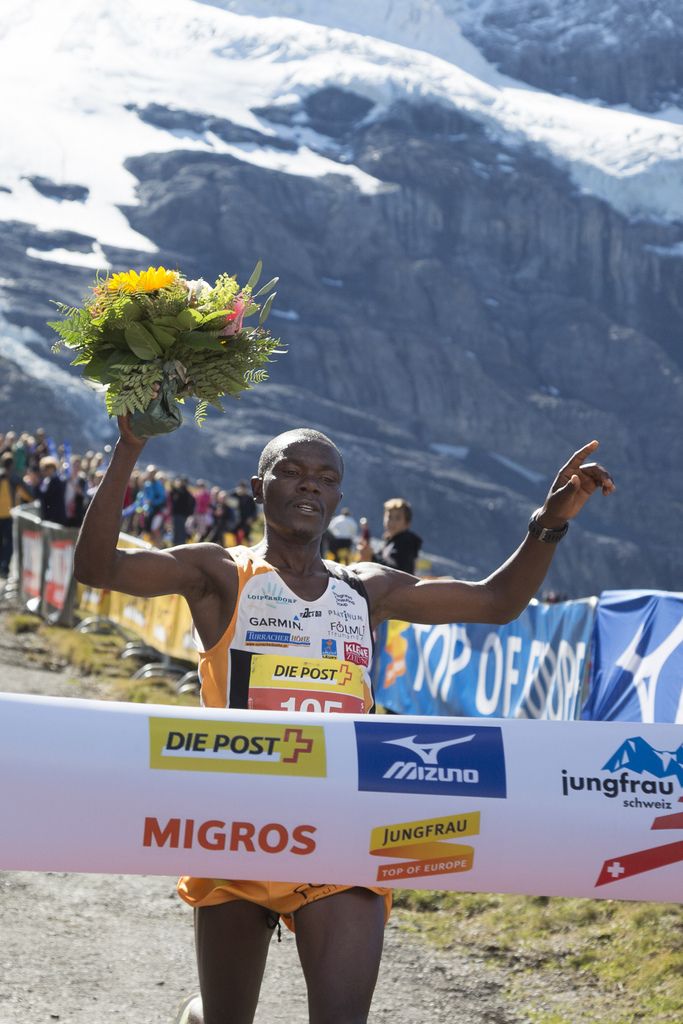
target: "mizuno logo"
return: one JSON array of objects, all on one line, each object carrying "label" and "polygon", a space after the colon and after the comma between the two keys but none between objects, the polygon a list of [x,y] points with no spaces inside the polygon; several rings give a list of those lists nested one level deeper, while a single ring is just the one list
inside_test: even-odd
[{"label": "mizuno logo", "polygon": [[357,721],[354,726],[358,745],[359,791],[426,793],[464,797],[506,798],[505,761],[500,727],[490,726],[480,727],[469,724],[395,723],[383,719],[374,723]]},{"label": "mizuno logo", "polygon": [[423,763],[427,765],[437,765],[439,754],[445,747],[446,748],[472,741],[475,737],[474,733],[463,737],[438,743],[416,743],[416,735],[408,737],[383,741],[386,743],[403,747],[420,757]]}]

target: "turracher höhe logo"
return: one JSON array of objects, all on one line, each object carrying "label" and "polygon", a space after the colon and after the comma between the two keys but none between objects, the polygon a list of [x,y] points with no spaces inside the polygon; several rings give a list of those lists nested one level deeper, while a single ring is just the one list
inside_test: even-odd
[{"label": "turracher h\u00f6he logo", "polygon": [[448,816],[380,826],[372,829],[370,840],[370,853],[375,856],[387,858],[396,858],[404,862],[382,864],[378,867],[377,881],[383,882],[468,871],[472,869],[474,857],[473,846],[462,844],[461,839],[480,834],[480,811]]},{"label": "turracher h\u00f6he logo", "polygon": [[150,768],[157,769],[322,777],[326,777],[326,752],[323,726],[293,726],[190,719],[150,717]]}]

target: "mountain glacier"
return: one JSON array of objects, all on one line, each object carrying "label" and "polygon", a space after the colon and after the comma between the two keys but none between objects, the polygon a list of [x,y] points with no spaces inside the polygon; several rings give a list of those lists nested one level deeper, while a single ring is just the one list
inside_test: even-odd
[{"label": "mountain glacier", "polygon": [[[654,59],[648,96],[604,96],[581,78],[581,54],[593,10],[592,52],[616,62],[617,7],[642,29],[633,41],[644,69],[672,6],[630,1],[609,5],[453,0],[218,0],[107,4],[104,0],[6,0],[0,13],[0,80],[15,102],[0,105],[3,138],[12,140],[0,161],[0,328],[0,392],[5,426],[36,426],[16,408],[38,390],[46,424],[65,431],[72,392],[62,364],[49,355],[49,298],[79,299],[95,271],[161,262],[205,278],[227,269],[243,275],[258,257],[283,278],[273,323],[291,348],[273,369],[273,382],[249,395],[204,429],[149,447],[158,461],[217,479],[250,473],[257,448],[275,431],[304,421],[335,433],[352,458],[347,501],[378,524],[380,502],[391,491],[410,491],[419,530],[448,567],[468,577],[489,571],[512,547],[556,468],[581,442],[598,435],[619,487],[618,500],[591,508],[574,532],[570,555],[557,558],[550,584],[577,594],[623,586],[677,587],[683,562],[667,541],[680,516],[681,300],[683,241],[683,114],[677,106],[676,69],[666,75]],[[72,405],[75,435],[108,430],[94,395]],[[41,400],[52,371],[55,400]]]}]

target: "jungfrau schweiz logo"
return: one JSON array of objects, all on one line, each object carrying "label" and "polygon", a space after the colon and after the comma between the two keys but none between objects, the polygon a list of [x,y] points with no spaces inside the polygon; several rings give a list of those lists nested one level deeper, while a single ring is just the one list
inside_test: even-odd
[{"label": "jungfrau schweiz logo", "polygon": [[[675,809],[683,801],[683,744],[673,751],[656,749],[641,737],[631,737],[625,741],[603,766],[602,771],[612,773],[611,777],[573,776],[562,770],[562,789],[565,796],[578,792],[597,792],[612,799],[622,795],[623,807],[631,809],[656,809],[674,812],[654,817],[650,827],[652,831],[683,830],[683,812]],[[656,869],[683,862],[683,840],[616,855],[604,861],[595,885],[599,887]]]},{"label": "jungfrau schweiz logo", "polygon": [[355,722],[358,755],[359,789],[363,791],[422,793],[476,797],[506,798],[506,777],[501,728],[491,726],[421,725],[414,727],[383,722]]},{"label": "jungfrau schweiz logo", "polygon": [[673,751],[657,750],[641,737],[633,737],[626,740],[601,768],[602,772],[610,772],[610,777],[598,776],[572,775],[564,768],[561,773],[561,783],[563,795],[570,796],[575,793],[596,793],[610,799],[622,797],[624,808],[672,810],[672,801],[683,782],[683,744]]}]

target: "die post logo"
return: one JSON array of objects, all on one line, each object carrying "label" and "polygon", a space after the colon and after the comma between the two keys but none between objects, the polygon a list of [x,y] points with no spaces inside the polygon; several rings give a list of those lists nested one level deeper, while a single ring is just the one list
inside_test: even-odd
[{"label": "die post logo", "polygon": [[151,717],[149,721],[150,745],[150,767],[154,769],[184,771],[199,771],[318,777],[326,777],[326,750],[323,726],[295,726],[242,723],[201,719],[190,719]]}]

